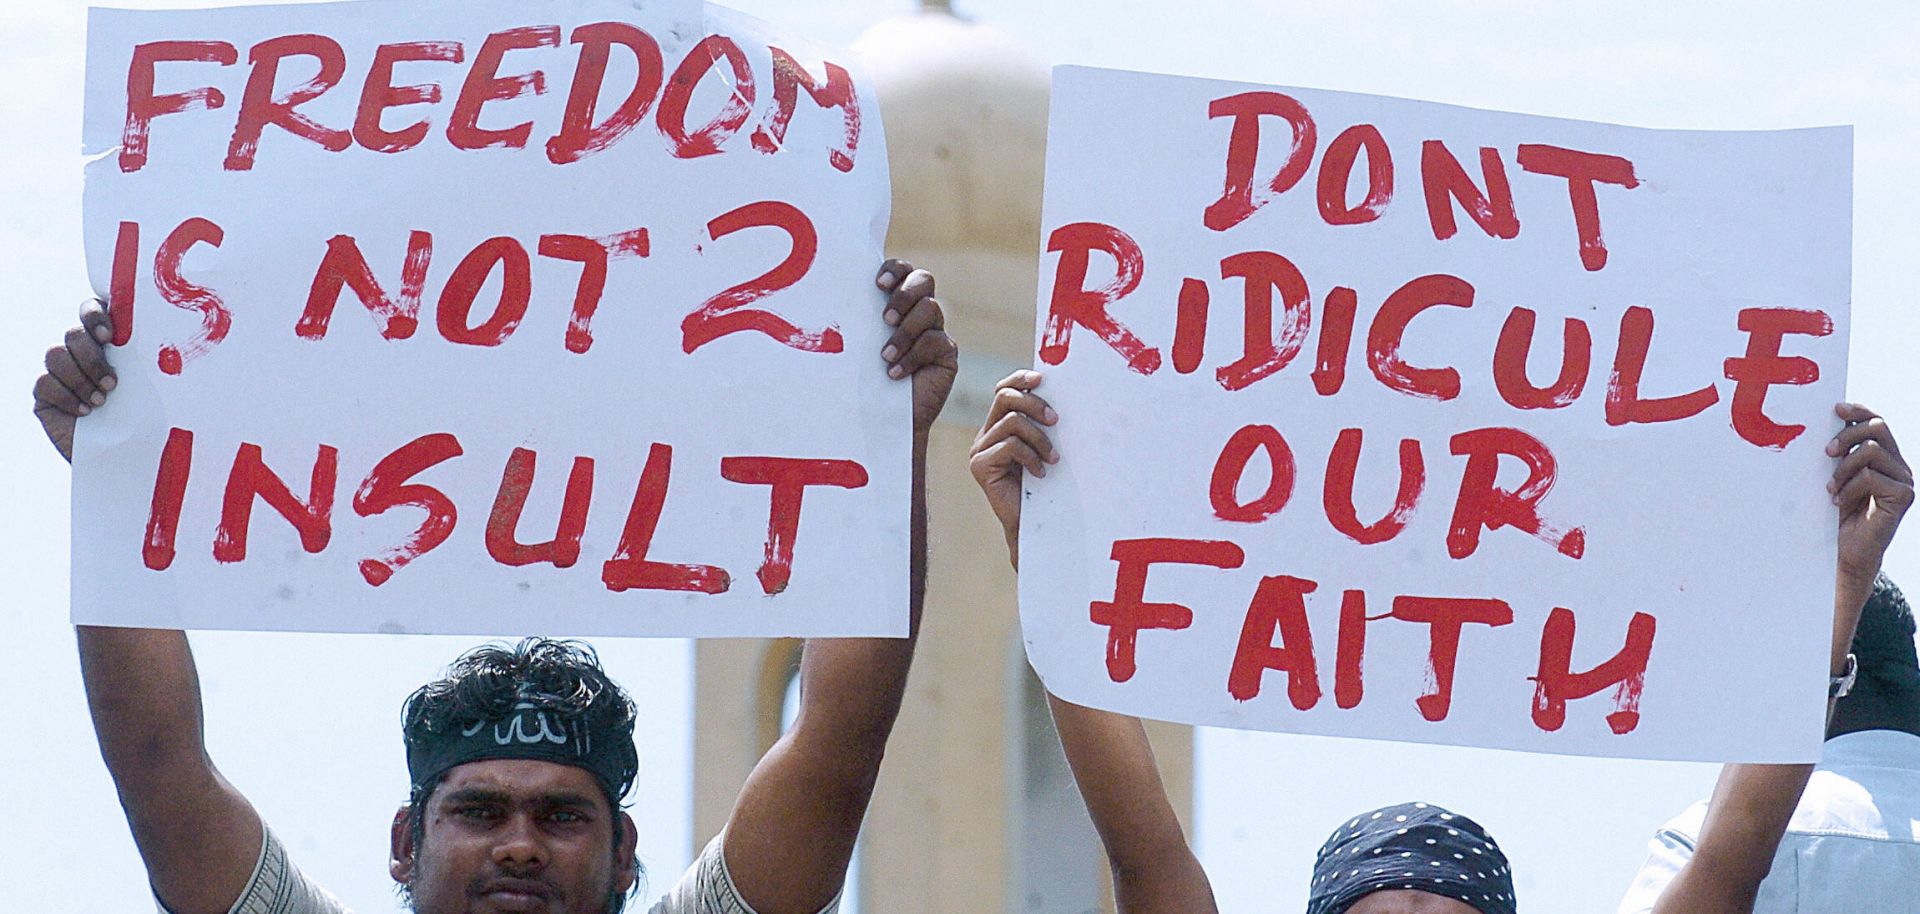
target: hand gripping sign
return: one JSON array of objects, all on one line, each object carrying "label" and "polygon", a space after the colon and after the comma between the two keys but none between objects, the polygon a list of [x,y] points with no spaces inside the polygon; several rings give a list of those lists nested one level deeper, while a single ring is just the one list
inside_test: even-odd
[{"label": "hand gripping sign", "polygon": [[1658,131],[1480,111],[1422,102],[1067,67],[1056,70],[1049,138],[1036,350],[1064,462],[1044,479],[1028,479],[1021,540],[1021,609],[1029,657],[1049,688],[1076,703],[1197,724],[1612,756],[1767,761],[1817,759],[1837,540],[1824,449],[1844,387],[1849,286],[1850,134],[1845,128],[1756,133]]},{"label": "hand gripping sign", "polygon": [[146,12],[94,9],[90,24],[85,140],[87,249],[95,291],[111,300],[120,390],[80,427],[75,459],[74,620],[81,623],[203,628],[680,635],[905,635],[910,431],[907,391],[884,378],[875,276],[889,207],[886,156],[872,89],[844,60],[723,9],[680,0],[422,0]]}]

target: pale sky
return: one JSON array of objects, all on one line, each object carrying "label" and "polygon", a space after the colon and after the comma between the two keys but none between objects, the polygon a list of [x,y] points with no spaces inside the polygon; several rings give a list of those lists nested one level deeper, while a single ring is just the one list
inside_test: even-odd
[{"label": "pale sky", "polygon": [[[1043,60],[1395,95],[1495,109],[1654,127],[1739,129],[1855,125],[1854,299],[1850,396],[1879,407],[1901,431],[1920,418],[1920,368],[1909,352],[1920,322],[1908,300],[1920,228],[1920,183],[1912,166],[1920,139],[1920,7],[1902,1],[1837,4],[1629,2],[1575,6],[1511,0],[1362,3],[958,0],[960,11],[1014,32]],[[87,725],[66,611],[67,468],[44,442],[27,406],[43,349],[58,340],[87,289],[80,250],[79,108],[85,9],[83,3],[9,3],[0,15],[1,162],[11,176],[0,235],[15,331],[0,337],[0,391],[13,390],[15,408],[0,412],[0,462],[14,478],[0,492],[0,573],[13,584],[11,658],[4,671],[11,750],[0,754],[8,795],[0,853],[14,878],[14,906],[30,910],[141,911],[144,878]],[[1299,911],[1312,852],[1336,822],[1365,807],[1420,797],[1452,806],[1487,825],[1513,857],[1521,902],[1530,914],[1612,912],[1653,828],[1710,788],[1712,766],[1575,759],[1452,748],[1208,731],[1200,735],[1199,846],[1226,914]],[[206,683],[210,744],[217,760],[286,836],[300,863],[363,913],[395,908],[385,870],[386,822],[405,791],[396,715],[401,698],[472,639],[220,634],[194,637]],[[689,651],[682,642],[600,641],[616,675],[645,698],[643,827],[656,884],[664,889],[686,860]],[[846,45],[874,20],[912,7],[902,0],[743,0],[732,5],[823,42]],[[1894,577],[1920,583],[1920,556],[1909,532],[1888,557]]]}]

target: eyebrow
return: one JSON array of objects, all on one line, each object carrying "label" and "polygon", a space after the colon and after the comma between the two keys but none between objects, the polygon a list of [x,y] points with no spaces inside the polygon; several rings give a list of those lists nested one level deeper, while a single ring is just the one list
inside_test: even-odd
[{"label": "eyebrow", "polygon": [[511,796],[504,791],[479,787],[467,787],[457,789],[445,794],[441,798],[443,802],[451,804],[481,802],[500,803],[504,804],[510,802]]},{"label": "eyebrow", "polygon": [[[494,803],[511,806],[515,799],[511,793],[496,788],[480,787],[462,787],[444,795],[443,802],[451,804],[472,803]],[[529,798],[529,802],[542,805],[592,809],[596,806],[592,797],[584,793],[563,790],[539,793]]]}]

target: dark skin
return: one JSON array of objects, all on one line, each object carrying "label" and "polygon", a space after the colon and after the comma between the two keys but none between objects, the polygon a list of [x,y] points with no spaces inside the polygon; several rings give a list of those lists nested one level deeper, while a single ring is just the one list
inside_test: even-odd
[{"label": "dark skin", "polygon": [[[1191,851],[1168,802],[1140,721],[1050,698],[1063,746],[1115,872],[1115,892],[1121,914],[1174,914],[1217,911],[1208,878]],[[1754,898],[1812,769],[1804,765],[1729,765],[1715,791],[1697,853],[1656,906],[1656,914],[1750,914]],[[1836,466],[1826,489],[1840,512],[1836,596],[1830,652],[1831,675],[1839,675],[1862,609],[1898,524],[1914,498],[1913,477],[1884,420],[1866,407],[1848,403],[1834,407],[1846,426],[1826,447]],[[1041,477],[1062,458],[1045,430],[1059,422],[1058,413],[1037,391],[1043,381],[1039,371],[1017,371],[1000,383],[984,424],[971,449],[970,468],[1005,531],[1010,560],[1017,567],[1023,473]],[[1418,891],[1373,892],[1348,910],[1354,914],[1471,914],[1472,908],[1460,902]]]},{"label": "dark skin", "polygon": [[637,833],[630,816],[610,807],[592,775],[580,768],[533,760],[488,760],[456,766],[426,802],[424,849],[415,845],[402,815],[395,820],[390,875],[409,887],[418,911],[462,911],[480,914],[523,912],[567,913],[601,911],[611,891],[623,895],[638,877],[631,865]]},{"label": "dark skin", "polygon": [[[1656,903],[1653,914],[1750,914],[1777,849],[1812,772],[1812,765],[1735,765],[1724,766],[1711,798],[1695,852]],[[1828,676],[1842,676],[1854,633],[1885,552],[1914,497],[1914,477],[1884,419],[1862,405],[1841,403],[1835,411],[1848,425],[1827,446],[1828,455],[1839,459],[1828,490],[1840,512],[1840,548]]]},{"label": "dark skin", "polygon": [[[959,350],[947,334],[932,275],[900,260],[887,260],[875,280],[884,297],[880,319],[894,330],[881,353],[881,371],[912,386],[911,633],[906,639],[813,639],[804,646],[800,716],[749,775],[729,820],[724,854],[743,898],[761,914],[814,914],[840,892],[904,690],[919,627],[926,563],[925,461],[929,432],[953,386]],[[245,888],[261,846],[263,825],[252,805],[220,773],[205,750],[197,670],[186,636],[178,630],[76,627],[89,704],[100,745],[155,891],[175,914],[224,914]],[[397,816],[390,869],[394,878],[413,887],[420,912],[489,911],[594,912],[603,910],[609,889],[624,890],[637,876],[628,866],[636,834],[630,819],[607,805],[584,770],[541,762],[495,760],[459,766],[429,800],[423,841],[416,847]],[[117,382],[110,360],[111,323],[104,303],[88,302],[79,326],[46,353],[46,371],[34,384],[34,412],[57,451],[71,461],[75,422],[103,403]],[[474,810],[471,795],[447,792],[456,783],[492,792],[491,806]]]},{"label": "dark skin", "polygon": [[1416,890],[1393,889],[1373,892],[1363,897],[1347,908],[1345,914],[1479,914],[1478,909],[1460,900]]}]

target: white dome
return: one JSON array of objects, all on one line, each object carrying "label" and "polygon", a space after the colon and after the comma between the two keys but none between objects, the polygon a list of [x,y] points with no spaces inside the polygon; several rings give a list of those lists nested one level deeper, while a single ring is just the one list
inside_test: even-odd
[{"label": "white dome", "polygon": [[893,176],[894,203],[890,246],[927,249],[953,246],[1011,248],[1026,254],[1037,250],[1049,83],[1047,68],[1013,36],[993,27],[964,21],[942,11],[892,17],[871,27],[852,46],[876,84]]},{"label": "white dome", "polygon": [[893,205],[887,252],[935,271],[949,328],[962,345],[962,378],[943,417],[961,425],[975,424],[984,413],[993,382],[1016,366],[1028,365],[1032,352],[1049,79],[1046,67],[1016,39],[1000,29],[959,19],[942,10],[894,17],[872,26],[853,46],[874,83],[882,113],[892,175]]}]

